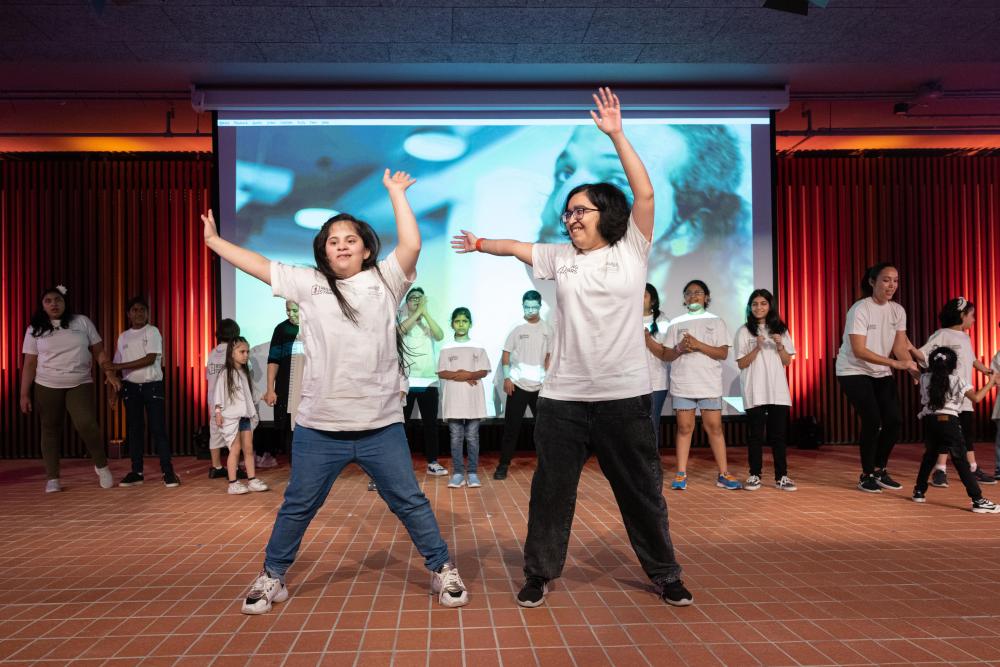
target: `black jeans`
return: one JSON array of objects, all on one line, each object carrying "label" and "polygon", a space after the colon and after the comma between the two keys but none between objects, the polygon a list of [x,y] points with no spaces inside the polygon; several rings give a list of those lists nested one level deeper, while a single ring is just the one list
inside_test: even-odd
[{"label": "black jeans", "polygon": [[424,437],[424,449],[425,457],[428,463],[437,461],[439,454],[438,431],[438,413],[439,395],[437,387],[422,387],[409,390],[404,408],[404,420],[409,421],[413,411],[414,404],[419,406]]},{"label": "black jeans", "polygon": [[964,411],[959,413],[959,421],[962,431],[966,451],[974,451],[974,411]]},{"label": "black jeans", "polygon": [[160,461],[160,467],[163,474],[173,473],[171,450],[166,430],[164,381],[156,381],[139,384],[123,381],[123,395],[126,413],[126,440],[132,463],[132,472],[143,474],[144,465],[146,418],[148,414],[150,434]]},{"label": "black jeans", "polygon": [[277,401],[273,410],[273,416],[275,431],[275,437],[270,447],[266,447],[272,454],[281,452],[288,454],[289,461],[291,465],[292,433],[291,415],[287,410],[287,404],[283,405]]},{"label": "black jeans", "polygon": [[765,441],[771,448],[774,461],[774,476],[776,481],[787,475],[786,447],[788,422],[790,406],[769,404],[747,409],[748,427],[748,454],[750,475],[762,476],[763,458],[762,454]]},{"label": "black jeans", "polygon": [[507,398],[504,416],[504,427],[499,465],[509,465],[516,448],[518,442],[521,426],[526,408],[530,406],[533,416],[537,418],[537,404],[539,392],[531,392],[514,385],[514,393]]},{"label": "black jeans", "polygon": [[564,567],[577,496],[577,489],[583,466],[592,453],[596,455],[600,466],[614,493],[631,545],[648,577],[656,583],[668,583],[680,579],[681,569],[676,560],[669,532],[667,505],[662,493],[662,469],[658,451],[653,440],[649,394],[618,400],[588,402],[539,399],[534,437],[537,454],[537,467],[532,480],[527,537],[524,549],[524,574],[550,580],[559,577]]},{"label": "black jeans", "polygon": [[863,474],[872,474],[878,469],[885,468],[892,450],[899,437],[902,421],[896,384],[894,377],[875,378],[865,375],[836,376],[846,396],[857,412],[861,421],[860,452]]},{"label": "black jeans", "polygon": [[939,454],[944,453],[950,454],[953,465],[966,489],[967,493],[972,500],[979,500],[982,496],[981,490],[967,460],[965,440],[959,418],[951,415],[931,415],[923,417],[925,449],[916,481],[916,490],[926,492],[928,487],[928,479]]}]

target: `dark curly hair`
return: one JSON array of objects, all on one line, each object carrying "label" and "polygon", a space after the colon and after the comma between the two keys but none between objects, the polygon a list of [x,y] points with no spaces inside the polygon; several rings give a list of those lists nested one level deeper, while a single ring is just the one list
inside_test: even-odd
[{"label": "dark curly hair", "polygon": [[[599,218],[597,230],[603,239],[613,246],[625,236],[631,209],[628,199],[621,189],[609,183],[596,183],[579,185],[571,190],[567,196],[564,205],[564,210],[568,210],[569,202],[576,194],[584,192],[593,204],[599,211]],[[568,227],[563,225],[562,232],[565,236],[569,236]]]},{"label": "dark curly hair", "polygon": [[[55,327],[43,307],[39,305],[38,309],[33,313],[30,320],[31,334],[33,337],[37,338],[49,332],[54,331]],[[70,322],[74,319],[75,315],[71,308],[68,300],[61,290],[55,287],[44,288],[39,297],[39,304],[43,301],[46,295],[50,294],[57,294],[64,300],[65,306],[59,321],[59,327],[63,329],[68,328]]]}]

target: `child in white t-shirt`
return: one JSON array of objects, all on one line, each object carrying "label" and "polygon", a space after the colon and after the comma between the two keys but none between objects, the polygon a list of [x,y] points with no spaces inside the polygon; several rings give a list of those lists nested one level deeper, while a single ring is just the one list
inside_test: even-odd
[{"label": "child in white t-shirt", "polygon": [[[651,351],[647,349],[647,358],[651,389],[651,417],[653,426],[655,442],[658,448],[660,444],[660,429],[662,417],[662,412],[667,396],[669,384],[668,374],[670,365],[658,357]],[[643,303],[643,325],[655,342],[662,344],[671,321],[660,313],[660,301],[658,292],[652,284],[646,282]]]},{"label": "child in white t-shirt", "polygon": [[718,467],[717,487],[738,491],[743,486],[728,470],[725,439],[721,417],[723,388],[721,363],[728,355],[731,338],[725,323],[721,318],[707,312],[711,293],[706,283],[700,280],[693,280],[684,285],[683,296],[688,312],[671,320],[662,344],[656,342],[650,334],[646,335],[647,349],[660,358],[671,363],[670,377],[673,406],[677,422],[677,435],[676,444],[678,468],[670,488],[683,491],[687,485],[686,471],[695,424],[696,410],[700,410],[704,429]]},{"label": "child in white t-shirt", "polygon": [[[269,487],[255,476],[255,461],[253,449],[253,431],[259,422],[252,386],[252,380],[249,364],[249,344],[245,338],[237,337],[227,345],[225,368],[215,385],[213,397],[213,419],[216,429],[213,435],[213,449],[229,448],[229,454],[227,463],[229,484],[227,493],[235,495],[244,494],[250,491],[267,491]],[[236,477],[241,449],[249,481],[246,485]]]},{"label": "child in white t-shirt", "polygon": [[957,370],[958,356],[950,347],[941,346],[933,350],[927,359],[928,371],[920,377],[920,393],[922,409],[918,416],[923,422],[925,441],[925,452],[920,465],[912,498],[914,502],[923,503],[928,486],[928,478],[939,454],[945,452],[949,454],[972,502],[971,510],[975,513],[1000,513],[1000,506],[983,497],[979,485],[968,464],[961,424],[958,415],[966,398],[973,402],[981,401],[997,382],[997,375],[992,375],[987,383],[977,392]]},{"label": "child in white t-shirt", "polygon": [[746,490],[760,489],[763,463],[762,450],[765,439],[772,449],[775,485],[779,490],[795,491],[797,487],[787,475],[786,439],[791,399],[785,368],[792,362],[795,351],[787,326],[780,317],[772,294],[767,289],[758,289],[751,293],[747,306],[747,322],[737,331],[734,347],[737,364],[741,370],[740,377],[741,390],[748,423],[749,476],[745,483]]},{"label": "child in white t-shirt", "polygon": [[[482,419],[486,417],[486,404],[482,379],[486,377],[491,366],[486,351],[470,341],[468,333],[472,325],[472,316],[469,308],[459,307],[454,310],[451,317],[451,326],[454,332],[454,341],[443,346],[439,353],[437,374],[442,381],[443,399],[443,416],[449,428],[453,469],[448,488],[459,488],[467,484],[471,489],[482,486],[477,474],[479,450],[479,426]],[[463,453],[464,442],[468,448],[468,476],[466,480]]]},{"label": "child in white t-shirt", "polygon": [[[995,424],[996,431],[995,442],[995,464],[994,479],[1000,482],[1000,394],[998,394],[991,417]],[[992,377],[1000,378],[1000,351],[998,351],[992,359],[990,368],[992,372]]]},{"label": "child in white t-shirt", "polygon": [[[215,437],[217,428],[214,417],[214,404],[215,388],[219,378],[225,369],[227,348],[229,342],[240,336],[240,326],[232,319],[226,318],[219,321],[215,331],[216,345],[209,353],[206,362],[207,400],[209,417],[209,448],[211,459],[211,467],[208,475],[210,479],[228,479],[228,474],[221,460],[221,439]],[[237,472],[239,479],[246,479],[246,472],[242,468]]]}]

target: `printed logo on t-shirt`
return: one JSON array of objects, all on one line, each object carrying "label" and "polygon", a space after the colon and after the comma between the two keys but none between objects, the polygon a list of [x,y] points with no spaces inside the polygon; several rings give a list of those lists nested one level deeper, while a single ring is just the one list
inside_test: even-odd
[{"label": "printed logo on t-shirt", "polygon": [[208,375],[216,375],[222,372],[225,368],[225,364],[208,364],[206,368]]},{"label": "printed logo on t-shirt", "polygon": [[868,329],[869,331],[876,330],[878,329],[878,325],[873,323],[868,325]]},{"label": "printed logo on t-shirt", "polygon": [[530,334],[521,334],[517,337],[521,340],[526,340],[530,338]]},{"label": "printed logo on t-shirt", "polygon": [[333,295],[333,290],[327,286],[322,286],[318,284],[314,284],[312,287],[311,292],[312,295],[325,294]]},{"label": "printed logo on t-shirt", "polygon": [[449,355],[448,358],[449,362],[454,362],[458,360],[459,359],[458,355]]},{"label": "printed logo on t-shirt", "polygon": [[368,286],[367,290],[369,298],[379,298],[383,295],[382,286],[377,284]]},{"label": "printed logo on t-shirt", "polygon": [[620,270],[620,265],[616,262],[612,262],[610,261],[606,263],[606,270],[610,272],[616,272]]},{"label": "printed logo on t-shirt", "polygon": [[574,264],[570,266],[562,266],[558,267],[556,271],[557,275],[576,274],[578,271],[578,266]]}]

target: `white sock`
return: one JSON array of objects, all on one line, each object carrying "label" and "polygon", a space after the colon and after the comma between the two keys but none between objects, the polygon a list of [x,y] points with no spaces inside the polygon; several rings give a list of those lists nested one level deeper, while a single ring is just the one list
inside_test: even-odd
[{"label": "white sock", "polygon": [[944,464],[936,464],[933,469],[937,470],[946,471],[946,465]]},{"label": "white sock", "polygon": [[968,465],[970,466],[970,471],[974,473],[977,470],[978,466],[976,462],[972,462]]}]

